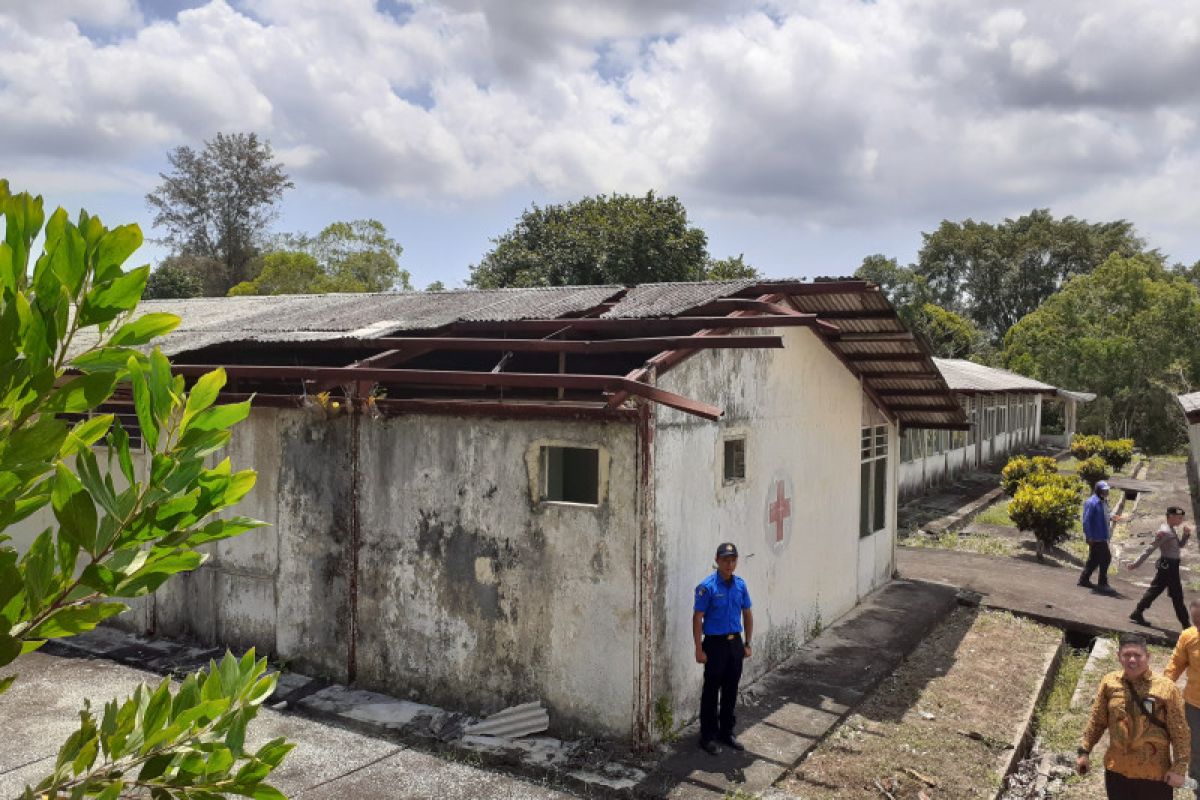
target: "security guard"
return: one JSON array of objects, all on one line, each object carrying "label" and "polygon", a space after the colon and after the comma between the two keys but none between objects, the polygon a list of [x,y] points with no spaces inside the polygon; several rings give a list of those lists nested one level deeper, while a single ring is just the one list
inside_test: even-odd
[{"label": "security guard", "polygon": [[753,621],[750,595],[743,579],[734,575],[738,558],[737,547],[731,543],[721,543],[716,552],[717,569],[698,585],[695,592],[693,623],[696,662],[705,665],[700,714],[701,731],[699,747],[712,755],[720,754],[719,741],[738,751],[746,749],[733,735],[735,720],[734,710],[744,658],[750,658]]}]

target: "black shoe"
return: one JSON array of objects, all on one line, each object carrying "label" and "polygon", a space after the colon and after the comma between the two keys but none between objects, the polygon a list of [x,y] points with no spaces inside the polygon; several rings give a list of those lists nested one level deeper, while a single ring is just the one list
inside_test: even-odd
[{"label": "black shoe", "polygon": [[1112,596],[1118,595],[1117,590],[1113,589],[1108,583],[1097,585],[1094,591],[1095,593]]},{"label": "black shoe", "polygon": [[745,746],[738,741],[734,736],[730,735],[728,736],[721,737],[720,741],[732,749],[739,752],[745,750]]},{"label": "black shoe", "polygon": [[1149,627],[1150,623],[1146,620],[1141,611],[1136,611],[1129,615],[1130,620],[1136,624]]},{"label": "black shoe", "polygon": [[700,748],[711,755],[715,756],[720,754],[721,749],[714,741],[708,740],[700,740],[699,745]]},{"label": "black shoe", "polygon": [[1081,587],[1092,589],[1096,588],[1096,584],[1092,583],[1090,580],[1082,578],[1078,580],[1077,585]]}]

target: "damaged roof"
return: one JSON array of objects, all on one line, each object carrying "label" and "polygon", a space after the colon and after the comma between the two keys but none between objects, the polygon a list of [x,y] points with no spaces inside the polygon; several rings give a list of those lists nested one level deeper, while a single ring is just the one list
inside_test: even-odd
[{"label": "damaged roof", "polygon": [[1177,396],[1177,399],[1181,406],[1189,423],[1194,424],[1200,423],[1200,392],[1186,394]]},{"label": "damaged roof", "polygon": [[[546,401],[599,400],[607,413],[625,409],[630,393],[714,419],[721,411],[658,390],[646,383],[650,365],[660,374],[698,350],[724,346],[781,347],[777,336],[770,343],[732,342],[729,333],[744,329],[808,326],[859,381],[876,404],[904,427],[965,428],[968,422],[924,341],[907,330],[877,285],[848,277],[809,281],[747,279],[711,282],[652,283],[633,286],[581,286],[363,294],[332,294],[145,301],[138,311],[175,313],[182,318],[178,329],[155,342],[169,355],[200,363],[222,364],[242,375],[242,391],[259,391],[260,397],[310,384],[316,390],[350,385],[392,387],[389,397],[409,403],[475,400],[508,403],[539,397]],[[502,358],[449,360],[448,351],[496,351],[496,340],[521,338],[512,345],[525,353],[554,350],[555,342],[586,346],[591,339],[624,360],[601,360],[598,346],[586,369],[579,368],[583,355],[549,363],[532,355]],[[661,342],[665,349],[646,362],[648,344]],[[353,358],[337,361],[337,348],[354,349]],[[240,345],[261,345],[238,351]]]},{"label": "damaged roof", "polygon": [[1004,369],[990,367],[966,360],[935,358],[934,361],[952,391],[960,393],[1014,393],[1025,392],[1055,394],[1058,388]]}]

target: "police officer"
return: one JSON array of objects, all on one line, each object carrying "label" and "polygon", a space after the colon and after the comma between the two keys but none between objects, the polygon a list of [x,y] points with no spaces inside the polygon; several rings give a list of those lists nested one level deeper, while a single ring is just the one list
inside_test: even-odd
[{"label": "police officer", "polygon": [[735,575],[738,557],[737,547],[731,543],[721,543],[716,552],[717,569],[698,585],[695,592],[693,623],[696,662],[704,665],[704,680],[701,701],[700,718],[701,730],[699,747],[714,756],[720,753],[719,741],[739,752],[745,748],[733,735],[735,720],[734,710],[744,658],[750,658],[753,626],[750,595],[743,579]]}]

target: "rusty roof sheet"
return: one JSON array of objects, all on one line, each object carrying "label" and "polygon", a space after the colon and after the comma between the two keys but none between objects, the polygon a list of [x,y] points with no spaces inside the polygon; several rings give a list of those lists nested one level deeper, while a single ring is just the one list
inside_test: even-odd
[{"label": "rusty roof sheet", "polygon": [[1032,391],[1054,394],[1058,391],[1055,387],[1007,370],[989,367],[965,360],[935,358],[934,362],[952,391],[963,393],[978,392],[1007,392]]}]

